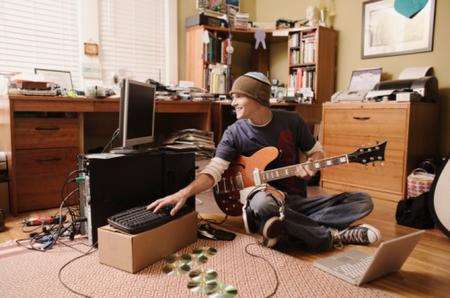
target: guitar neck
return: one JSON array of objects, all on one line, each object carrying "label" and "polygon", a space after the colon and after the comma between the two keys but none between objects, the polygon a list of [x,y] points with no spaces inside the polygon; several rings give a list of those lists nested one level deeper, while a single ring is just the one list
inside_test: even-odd
[{"label": "guitar neck", "polygon": [[270,170],[267,170],[260,173],[262,183],[273,181],[298,175],[301,166],[302,167],[317,170],[328,167],[349,163],[349,159],[347,154],[343,155],[337,156],[309,162],[284,167]]}]

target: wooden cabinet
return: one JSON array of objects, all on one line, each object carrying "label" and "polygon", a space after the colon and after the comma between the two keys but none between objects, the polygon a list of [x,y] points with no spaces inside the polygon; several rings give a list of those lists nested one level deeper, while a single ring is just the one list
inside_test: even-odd
[{"label": "wooden cabinet", "polygon": [[358,103],[352,104],[341,103],[335,104],[329,103],[323,104],[323,144],[327,156],[337,155],[354,151],[356,147],[363,145],[373,145],[378,141],[388,140],[383,167],[379,164],[374,165],[349,164],[322,170],[321,186],[327,189],[339,191],[353,191],[360,190],[368,192],[375,197],[393,201],[398,201],[406,196],[406,177],[422,159],[437,154],[438,105],[429,103]]},{"label": "wooden cabinet", "polygon": [[[58,207],[62,202],[61,189],[68,173],[76,169],[77,165],[76,159],[79,151],[79,118],[74,115],[59,113],[59,117],[50,116],[40,113],[34,113],[44,117],[29,117],[30,113],[15,112],[13,131],[15,149],[14,153],[15,163],[15,187],[17,198],[17,210],[20,212],[38,209]],[[74,199],[68,203],[75,203]]]}]

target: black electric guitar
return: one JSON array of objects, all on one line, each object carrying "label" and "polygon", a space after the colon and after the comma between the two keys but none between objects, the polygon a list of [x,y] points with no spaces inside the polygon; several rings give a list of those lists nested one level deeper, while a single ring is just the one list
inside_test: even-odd
[{"label": "black electric guitar", "polygon": [[303,163],[270,170],[264,170],[269,163],[276,159],[279,153],[277,148],[273,147],[266,147],[258,151],[249,157],[241,156],[234,162],[230,166],[224,173],[221,179],[213,190],[215,199],[219,207],[225,214],[233,216],[238,216],[242,214],[242,204],[240,200],[240,191],[252,186],[256,186],[273,181],[298,175],[300,167],[311,168],[317,170],[328,167],[350,163],[355,163],[366,164],[384,161],[385,150],[387,142],[385,142],[369,147],[362,147],[351,153],[310,162]]}]

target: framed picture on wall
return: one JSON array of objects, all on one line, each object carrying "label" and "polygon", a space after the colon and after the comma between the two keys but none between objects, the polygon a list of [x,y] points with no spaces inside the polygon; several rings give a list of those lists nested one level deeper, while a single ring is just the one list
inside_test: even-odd
[{"label": "framed picture on wall", "polygon": [[361,53],[362,59],[390,56],[432,51],[433,47],[433,41],[435,10],[435,0],[420,0],[416,1],[396,0],[371,0],[363,3],[362,20],[362,42]]}]

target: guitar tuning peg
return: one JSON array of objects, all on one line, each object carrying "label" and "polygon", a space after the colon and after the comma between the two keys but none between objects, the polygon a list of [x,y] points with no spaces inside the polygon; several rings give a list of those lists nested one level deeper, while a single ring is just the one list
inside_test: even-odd
[{"label": "guitar tuning peg", "polygon": [[372,166],[375,167],[375,163],[373,162],[372,161]]},{"label": "guitar tuning peg", "polygon": [[384,166],[384,162],[381,162],[380,165],[383,166]]},{"label": "guitar tuning peg", "polygon": [[380,143],[377,139],[376,142],[377,145]]}]

